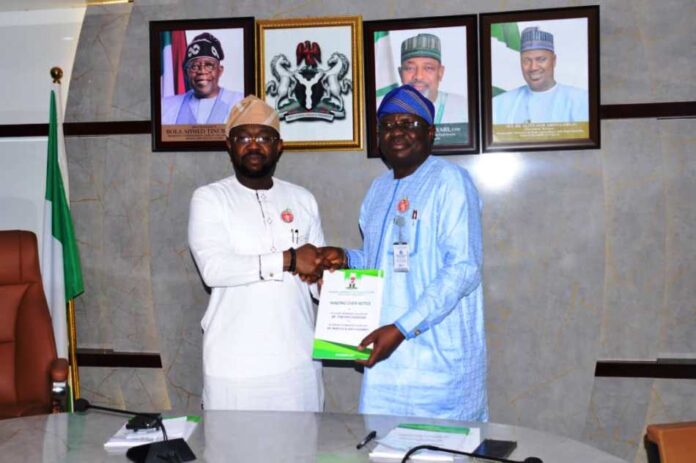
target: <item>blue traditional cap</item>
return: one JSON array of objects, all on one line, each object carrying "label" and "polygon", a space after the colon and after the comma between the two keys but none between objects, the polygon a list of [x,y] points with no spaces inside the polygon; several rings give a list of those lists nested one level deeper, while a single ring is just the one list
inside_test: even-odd
[{"label": "blue traditional cap", "polygon": [[411,37],[403,41],[401,45],[401,62],[414,57],[425,57],[432,58],[441,63],[441,43],[439,37],[435,35],[427,33],[422,33],[412,37]]},{"label": "blue traditional cap", "polygon": [[377,111],[377,116],[378,120],[387,115],[392,114],[402,114],[404,113],[417,115],[424,119],[428,124],[433,125],[435,111],[433,103],[416,89],[410,85],[406,84],[393,89],[385,95],[381,102]]},{"label": "blue traditional cap", "polygon": [[529,50],[535,50],[539,49],[554,52],[554,39],[552,34],[541,30],[537,27],[528,27],[523,30],[521,36],[521,52]]}]

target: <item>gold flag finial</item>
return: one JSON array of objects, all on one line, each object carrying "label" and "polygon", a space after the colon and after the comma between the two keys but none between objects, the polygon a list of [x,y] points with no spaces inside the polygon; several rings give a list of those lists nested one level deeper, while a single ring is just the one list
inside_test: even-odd
[{"label": "gold flag finial", "polygon": [[60,81],[63,75],[63,71],[60,67],[56,66],[57,67],[52,67],[50,71],[50,74],[53,79],[53,83],[57,83],[60,84]]}]

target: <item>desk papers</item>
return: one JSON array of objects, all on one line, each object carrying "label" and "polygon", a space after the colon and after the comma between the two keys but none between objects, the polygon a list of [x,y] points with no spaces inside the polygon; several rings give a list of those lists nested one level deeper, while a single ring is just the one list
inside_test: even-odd
[{"label": "desk papers", "polygon": [[[144,430],[135,431],[127,429],[125,424],[104,444],[104,448],[108,450],[119,450],[164,440],[163,434],[161,429]],[[169,439],[182,438],[186,440],[191,436],[197,425],[201,420],[201,416],[184,416],[180,417],[162,418]]]},{"label": "desk papers", "polygon": [[347,269],[331,272],[325,271],[323,275],[323,283],[318,311],[313,352],[313,359],[345,360],[368,359],[372,349],[358,351],[357,347],[364,337],[379,327],[384,277],[383,270],[362,269]]},{"label": "desk papers", "polygon": [[[408,450],[418,445],[431,445],[466,452],[471,452],[480,444],[480,429],[454,426],[404,423],[391,430],[386,436],[377,440],[378,444],[369,455],[371,461],[378,462],[387,462],[400,461]],[[410,457],[408,461],[421,462],[454,462],[454,455],[441,452],[422,450]]]}]

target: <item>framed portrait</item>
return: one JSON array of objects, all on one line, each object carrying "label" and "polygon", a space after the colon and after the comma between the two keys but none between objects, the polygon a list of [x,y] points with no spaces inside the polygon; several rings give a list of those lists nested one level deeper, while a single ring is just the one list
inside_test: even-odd
[{"label": "framed portrait", "polygon": [[599,101],[599,6],[481,14],[482,103],[484,151],[515,151],[600,148]]},{"label": "framed portrait", "polygon": [[208,151],[225,149],[225,123],[233,105],[254,91],[254,17],[240,18],[194,20],[162,21],[150,22],[150,44],[151,110],[153,151]]},{"label": "framed portrait", "polygon": [[433,154],[470,154],[479,152],[477,42],[476,15],[459,16],[373,21],[365,21],[364,26],[364,37],[366,76],[366,106],[368,145],[368,157],[380,157],[377,138],[377,109],[384,95],[394,88],[403,84],[410,84],[427,96],[434,104],[436,133]]},{"label": "framed portrait", "polygon": [[280,131],[286,150],[362,150],[363,102],[362,87],[362,22],[359,16],[325,17],[301,19],[257,20],[257,95],[278,111],[281,125]]}]

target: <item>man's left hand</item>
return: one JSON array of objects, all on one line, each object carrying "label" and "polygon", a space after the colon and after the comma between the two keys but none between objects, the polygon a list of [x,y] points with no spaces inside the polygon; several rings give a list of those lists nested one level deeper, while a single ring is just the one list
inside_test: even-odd
[{"label": "man's left hand", "polygon": [[358,347],[358,350],[364,350],[368,345],[373,344],[373,349],[370,357],[366,360],[356,360],[356,363],[370,367],[374,366],[377,362],[387,359],[405,338],[399,329],[393,324],[389,324],[378,328],[363,339]]},{"label": "man's left hand", "polygon": [[317,248],[311,244],[308,243],[296,249],[296,265],[295,274],[300,276],[301,280],[308,283],[313,283],[320,279],[322,275],[322,258],[319,254]]}]

